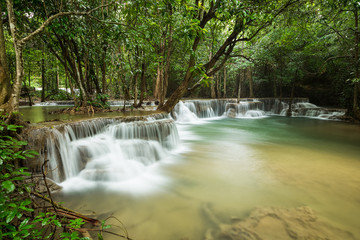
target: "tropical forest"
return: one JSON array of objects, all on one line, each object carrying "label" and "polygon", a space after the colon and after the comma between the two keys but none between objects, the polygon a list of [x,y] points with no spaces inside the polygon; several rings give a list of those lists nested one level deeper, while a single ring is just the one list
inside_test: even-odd
[{"label": "tropical forest", "polygon": [[360,2],[352,0],[0,0],[0,239],[9,240],[57,239],[66,240],[289,240],[293,239],[340,240],[360,240],[360,104]]}]

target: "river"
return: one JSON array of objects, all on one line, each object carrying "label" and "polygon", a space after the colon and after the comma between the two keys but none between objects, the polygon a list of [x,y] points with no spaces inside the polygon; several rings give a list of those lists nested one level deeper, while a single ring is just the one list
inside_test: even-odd
[{"label": "river", "polygon": [[[204,212],[204,205],[209,206],[222,223],[230,223],[230,218],[246,219],[254,209],[263,207],[292,208],[307,206],[314,210],[319,220],[330,224],[335,227],[351,233],[355,239],[360,239],[360,223],[358,219],[360,215],[360,126],[341,122],[302,118],[291,118],[276,116],[269,116],[260,118],[219,118],[188,123],[177,123],[180,139],[179,147],[167,153],[166,157],[147,167],[145,171],[130,180],[109,184],[103,182],[87,185],[75,180],[63,182],[64,191],[58,198],[68,206],[85,213],[93,213],[102,220],[111,215],[123,222],[130,237],[137,240],[204,239],[205,232],[214,226]],[[114,225],[112,230],[123,234],[122,230],[117,227],[120,223],[111,218],[108,222]],[[119,239],[108,234],[105,239]]]}]

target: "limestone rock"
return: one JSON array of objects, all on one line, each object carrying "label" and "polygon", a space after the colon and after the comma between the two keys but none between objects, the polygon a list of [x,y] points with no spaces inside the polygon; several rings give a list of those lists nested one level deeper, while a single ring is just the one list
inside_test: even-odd
[{"label": "limestone rock", "polygon": [[[288,208],[281,208],[268,207],[264,208],[256,208],[246,219],[229,224],[217,224],[217,231],[215,235],[209,236],[209,231],[207,231],[205,238],[207,240],[215,239],[220,240],[265,240],[269,239],[284,240],[292,239],[305,240],[321,240],[340,239],[355,240],[355,237],[349,232],[334,226],[329,223],[322,221],[320,221],[314,212],[310,207]],[[213,219],[214,215],[208,218]]]}]

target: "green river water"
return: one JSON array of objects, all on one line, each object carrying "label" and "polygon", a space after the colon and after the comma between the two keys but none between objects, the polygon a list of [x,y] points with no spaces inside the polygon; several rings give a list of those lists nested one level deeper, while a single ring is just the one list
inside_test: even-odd
[{"label": "green river water", "polygon": [[[335,227],[351,233],[355,239],[360,239],[360,126],[346,123],[303,118],[274,117],[255,119],[225,119],[211,120],[198,124],[178,125],[182,145],[188,147],[187,151],[172,155],[169,159],[159,163],[150,171],[152,175],[167,180],[160,183],[148,181],[152,190],[142,190],[141,184],[130,186],[130,191],[115,192],[100,188],[68,193],[58,197],[68,205],[84,213],[94,213],[97,217],[102,218],[112,215],[120,219],[125,226],[131,238],[139,240],[204,239],[206,230],[215,227],[203,211],[204,204],[210,207],[219,220],[224,223],[230,223],[230,218],[246,219],[254,209],[263,207],[292,208],[307,206],[314,210],[319,219]],[[114,225],[113,230],[123,233],[116,225],[120,225],[115,220],[109,220]],[[119,239],[108,234],[105,239]]]},{"label": "green river water", "polygon": [[[141,182],[128,186],[129,190],[115,191],[101,187],[87,188],[80,191],[65,192],[57,196],[57,200],[65,202],[67,206],[102,219],[111,215],[121,220],[132,239],[141,240],[194,240],[203,239],[207,230],[214,228],[214,224],[204,212],[204,206],[209,206],[218,219],[225,224],[231,224],[230,218],[235,217],[240,220],[247,219],[254,209],[267,207],[284,208],[293,208],[307,206],[314,210],[320,221],[325,222],[334,227],[352,233],[354,239],[360,239],[360,125],[346,123],[305,118],[290,118],[273,116],[256,119],[217,119],[194,124],[177,124],[181,140],[180,146],[186,149],[169,154],[168,158],[149,168],[146,183]],[[74,120],[74,116],[61,116],[47,115],[46,110],[58,107],[22,108],[25,120],[36,122],[57,118]],[[125,234],[118,226],[118,222],[113,219],[108,221],[113,225],[112,231]],[[105,235],[107,239],[119,239],[111,235]],[[329,239],[340,239],[335,237]]]}]

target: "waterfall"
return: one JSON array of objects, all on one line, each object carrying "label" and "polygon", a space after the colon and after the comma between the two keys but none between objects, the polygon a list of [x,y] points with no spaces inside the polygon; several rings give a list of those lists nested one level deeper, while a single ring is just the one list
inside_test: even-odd
[{"label": "waterfall", "polygon": [[223,116],[225,112],[227,103],[234,103],[237,101],[234,99],[213,99],[211,100],[188,100],[180,101],[175,107],[172,113],[173,118],[178,122],[194,122],[200,119],[205,119]]},{"label": "waterfall", "polygon": [[234,99],[223,99],[221,100],[185,100],[178,103],[171,114],[172,118],[167,114],[156,114],[145,117],[113,118],[99,118],[59,125],[47,130],[46,150],[43,154],[43,159],[48,159],[49,174],[55,181],[59,182],[76,177],[92,182],[107,181],[114,182],[121,181],[139,176],[150,166],[163,159],[179,145],[179,135],[175,121],[179,123],[197,122],[203,119],[211,119],[219,117],[240,118],[259,118],[271,115],[285,115],[292,101],[292,116],[303,116],[330,119],[344,114],[343,110],[321,108],[313,104],[309,103],[307,99],[281,99],[242,99],[238,102]]},{"label": "waterfall", "polygon": [[173,118],[178,122],[196,122],[200,119],[206,119],[223,116],[231,118],[254,118],[265,117],[269,115],[277,115],[286,116],[286,113],[289,108],[290,101],[292,104],[292,116],[307,117],[313,117],[325,119],[331,119],[345,114],[345,110],[322,108],[308,102],[308,99],[302,98],[296,98],[292,100],[288,98],[284,99],[264,98],[262,99],[241,99],[238,103],[236,99],[229,99],[197,100],[184,100],[179,102],[175,107],[172,113]]},{"label": "waterfall", "polygon": [[47,146],[49,165],[52,173],[52,177],[55,181],[60,182],[73,177],[78,176],[89,181],[119,181],[137,176],[144,171],[146,167],[164,158],[168,152],[176,148],[179,142],[179,136],[174,120],[167,118],[163,118],[165,115],[147,117],[143,120],[126,122],[118,119],[99,119],[84,121],[51,130],[51,136],[47,141]]}]

